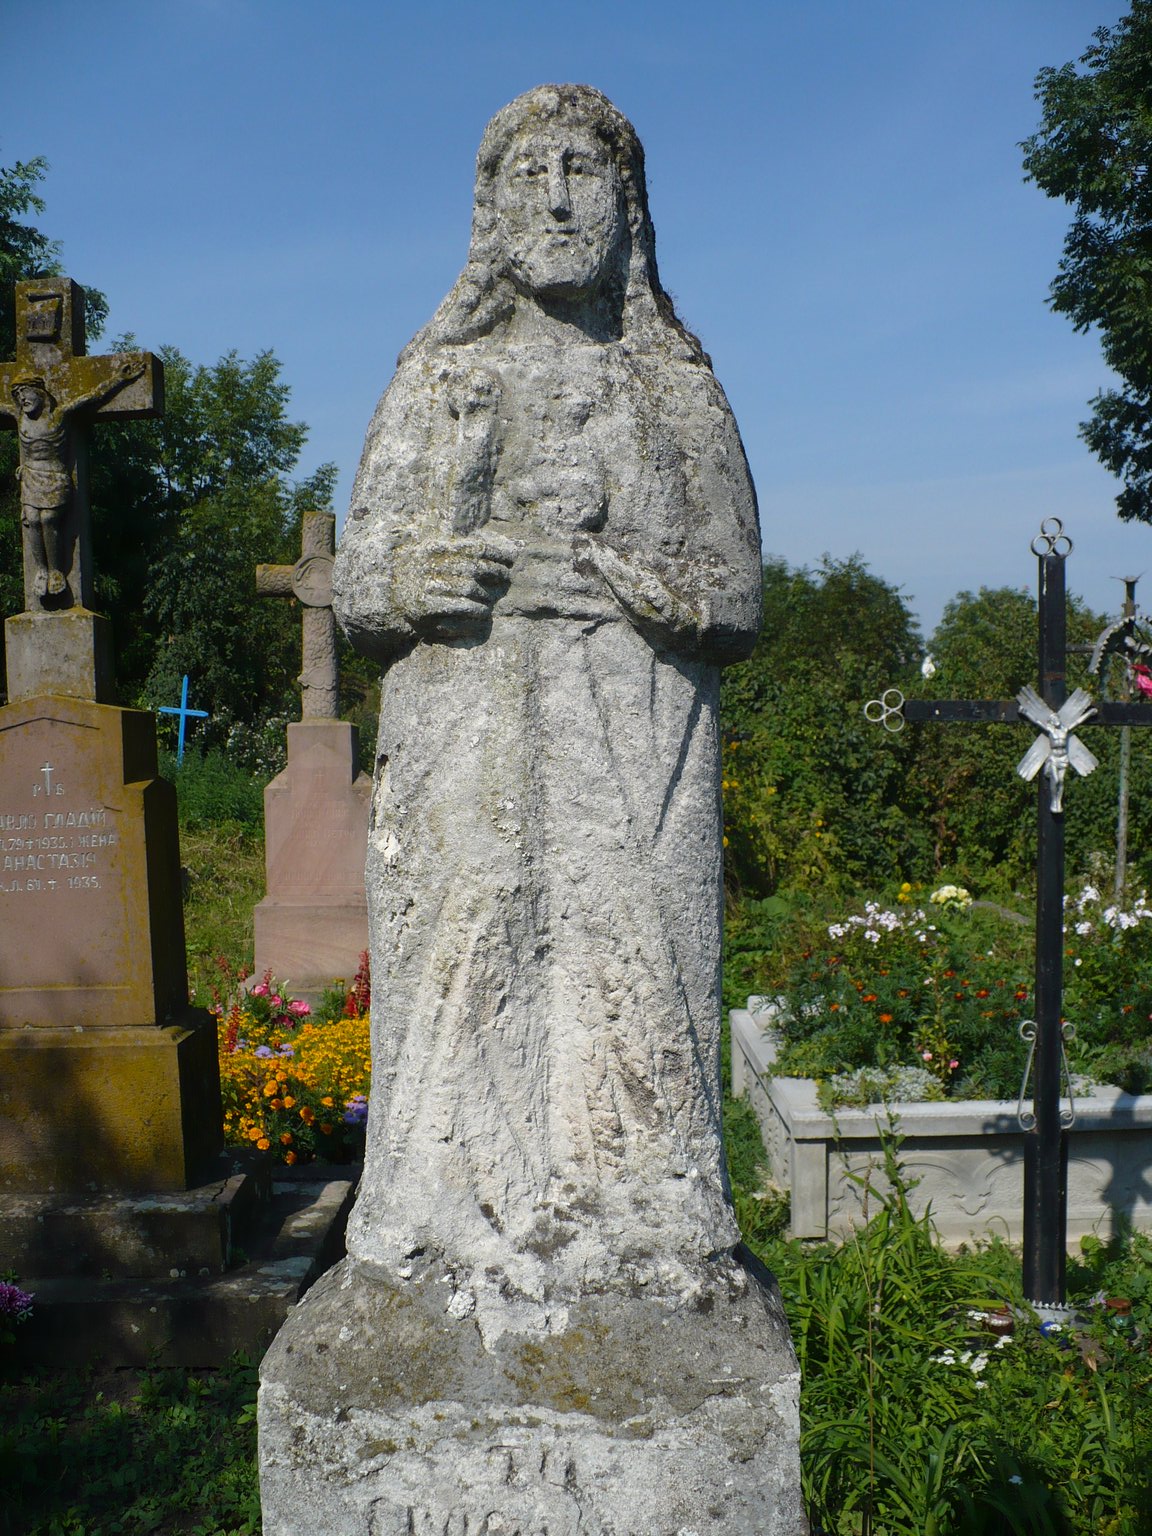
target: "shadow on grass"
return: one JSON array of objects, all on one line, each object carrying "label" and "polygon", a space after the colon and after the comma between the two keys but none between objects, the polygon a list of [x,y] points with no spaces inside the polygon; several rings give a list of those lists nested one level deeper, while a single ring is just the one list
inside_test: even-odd
[{"label": "shadow on grass", "polygon": [[179,1370],[38,1373],[17,1378],[0,1373],[0,1534],[9,1536],[259,1536],[260,1520],[256,1463],[256,1365],[240,1357],[222,1370],[198,1372]]}]

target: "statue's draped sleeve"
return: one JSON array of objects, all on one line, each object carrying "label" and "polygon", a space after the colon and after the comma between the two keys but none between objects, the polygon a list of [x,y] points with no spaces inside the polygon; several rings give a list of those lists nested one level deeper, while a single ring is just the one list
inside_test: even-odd
[{"label": "statue's draped sleeve", "polygon": [[402,365],[372,416],[352,494],[350,513],[338,548],[333,574],[334,610],[353,647],[385,664],[411,645],[415,637],[397,587],[397,554],[406,547],[437,532],[436,512],[429,495],[435,450],[433,427],[444,381],[426,362],[414,361]]}]

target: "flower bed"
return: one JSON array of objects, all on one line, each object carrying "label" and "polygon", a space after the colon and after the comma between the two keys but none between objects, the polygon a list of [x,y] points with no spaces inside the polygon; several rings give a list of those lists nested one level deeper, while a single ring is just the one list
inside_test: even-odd
[{"label": "flower bed", "polygon": [[[791,957],[759,990],[777,997],[778,1072],[820,1081],[823,1106],[862,1106],[875,1097],[999,1099],[1018,1095],[1026,1054],[1018,1030],[1031,1016],[1034,956],[1032,919],[988,903],[975,903],[963,888],[943,885],[920,907],[906,882],[890,907],[870,901],[862,911],[805,933]],[[1152,908],[1142,895],[1127,909],[1105,902],[1096,888],[1087,884],[1066,901],[1064,1014],[1076,1027],[1071,1070],[1140,1094],[1152,1087],[1149,1020],[1152,1015]]]},{"label": "flower bed", "polygon": [[[929,1207],[943,1241],[953,1247],[975,1236],[997,1233],[1015,1243],[1022,1240],[1023,1136],[1016,1118],[1017,1098],[876,1104],[863,1108],[824,1108],[815,1081],[777,1073],[779,1064],[778,1009],[768,998],[749,998],[749,1009],[731,1011],[733,1094],[748,1098],[759,1119],[773,1179],[789,1192],[791,1235],[805,1239],[842,1235],[866,1218],[859,1179],[869,1171],[873,1189],[882,1181],[882,1134],[894,1127],[904,1136],[900,1157],[909,1176],[920,1181],[908,1198],[918,1215]],[[1068,1242],[1092,1232],[1107,1238],[1122,1221],[1152,1231],[1152,1094],[1132,1095],[1116,1087],[1095,1086],[1076,1096],[1076,1122],[1069,1133]]]},{"label": "flower bed", "polygon": [[283,1164],[351,1161],[362,1156],[370,1079],[369,1014],[358,1011],[361,994],[350,994],[345,1015],[317,1021],[311,1018],[309,1004],[292,1000],[267,976],[229,1006],[218,1006],[218,1033],[225,1142],[254,1149]]}]

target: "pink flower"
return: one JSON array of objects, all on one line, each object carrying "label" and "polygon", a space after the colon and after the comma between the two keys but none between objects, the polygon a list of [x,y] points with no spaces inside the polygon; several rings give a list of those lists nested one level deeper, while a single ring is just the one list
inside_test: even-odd
[{"label": "pink flower", "polygon": [[310,1005],[305,1001],[301,999],[292,1000],[288,1005],[288,1011],[295,1015],[300,1016],[309,1015],[311,1012]]},{"label": "pink flower", "polygon": [[1146,697],[1152,697],[1152,675],[1147,666],[1136,662],[1132,667],[1133,680],[1138,690]]},{"label": "pink flower", "polygon": [[278,1007],[282,1005],[283,1000],[279,994],[273,994],[270,998],[271,1006]]},{"label": "pink flower", "polygon": [[933,1053],[929,1050],[922,1051],[922,1060],[929,1061],[933,1059]]},{"label": "pink flower", "polygon": [[251,989],[251,995],[264,997],[269,995],[269,988],[266,983],[261,982],[254,985]]},{"label": "pink flower", "polygon": [[955,1070],[959,1065],[958,1059],[954,1058],[949,1061],[949,1066],[951,1070]]}]

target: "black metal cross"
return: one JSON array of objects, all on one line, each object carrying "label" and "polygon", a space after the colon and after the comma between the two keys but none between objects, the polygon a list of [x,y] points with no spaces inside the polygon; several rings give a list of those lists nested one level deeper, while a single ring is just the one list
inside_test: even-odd
[{"label": "black metal cross", "polygon": [[[1031,546],[1039,565],[1038,645],[1039,689],[1023,688],[1014,700],[908,700],[895,688],[865,706],[867,718],[897,732],[908,721],[1012,723],[1028,720],[1042,731],[1017,767],[1022,779],[1038,779],[1037,808],[1038,822],[1034,1038],[1032,1048],[1033,1111],[1019,1115],[1025,1135],[1023,1276],[1025,1295],[1038,1306],[1063,1305],[1065,1298],[1067,1164],[1069,1115],[1061,1109],[1061,1081],[1064,1058],[1062,1033],[1064,848],[1063,796],[1068,769],[1086,776],[1098,762],[1074,733],[1083,724],[1120,726],[1152,725],[1152,710],[1147,703],[1093,701],[1083,689],[1067,696],[1065,559],[1073,547],[1058,518],[1046,519]],[[1020,1094],[1023,1107],[1028,1078]]]}]

